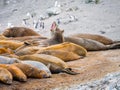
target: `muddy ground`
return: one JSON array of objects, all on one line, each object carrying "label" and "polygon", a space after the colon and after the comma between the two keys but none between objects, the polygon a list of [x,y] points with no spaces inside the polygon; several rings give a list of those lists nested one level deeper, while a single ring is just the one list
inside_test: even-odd
[{"label": "muddy ground", "polygon": [[110,50],[104,51],[88,52],[87,57],[86,57],[82,59],[77,60],[68,62],[67,63],[73,70],[80,73],[81,74],[75,75],[69,75],[64,73],[56,74],[52,75],[52,78],[42,79],[33,79],[29,78],[27,81],[27,82],[22,83],[24,82],[13,81],[12,85],[7,85],[0,83],[0,90],[49,90],[59,88],[62,90],[67,90],[73,85],[79,85],[79,84],[87,82],[93,80],[97,80],[105,76],[106,74],[114,72],[120,72],[120,49],[118,50]]}]

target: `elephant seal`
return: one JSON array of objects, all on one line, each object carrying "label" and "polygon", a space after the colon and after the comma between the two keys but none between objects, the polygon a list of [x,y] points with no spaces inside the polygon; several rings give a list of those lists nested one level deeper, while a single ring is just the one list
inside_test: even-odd
[{"label": "elephant seal", "polygon": [[15,54],[19,56],[25,55],[29,55],[33,54],[42,49],[41,47],[35,46],[27,46],[29,47],[25,47],[15,51]]},{"label": "elephant seal", "polygon": [[66,62],[66,61],[70,61],[80,59],[82,57],[72,52],[61,50],[42,50],[44,51],[39,52],[41,51],[37,52],[37,54],[44,54],[51,55],[57,57]]},{"label": "elephant seal", "polygon": [[[46,47],[47,48],[43,48],[43,50],[61,50],[65,51],[72,52],[81,56],[86,56],[87,52],[87,50],[83,48],[83,47],[73,43],[68,42],[64,42],[64,43],[54,45]],[[39,50],[38,52],[40,52]]]},{"label": "elephant seal", "polygon": [[0,35],[0,40],[4,40],[8,39],[8,38],[1,34]]},{"label": "elephant seal", "polygon": [[[85,49],[82,47],[76,44],[68,42],[64,42],[64,43],[53,45],[46,47],[31,46],[23,48],[22,47],[18,50],[16,50],[15,54],[19,56],[26,55],[35,54],[36,53],[40,53],[41,51],[50,50],[61,50],[65,53],[66,52],[72,52],[76,54],[73,54],[73,56],[78,58],[78,57],[74,55],[77,54],[81,56],[86,56],[87,52],[86,49]],[[71,59],[72,61],[72,58]]]},{"label": "elephant seal", "polygon": [[33,30],[29,28],[23,27],[10,27],[12,28],[8,28],[1,34],[7,37],[17,37],[30,36],[40,36],[40,34],[39,34]]},{"label": "elephant seal", "polygon": [[0,67],[0,81],[6,84],[12,84],[13,77],[12,76],[12,75],[7,69]]},{"label": "elephant seal", "polygon": [[77,34],[69,35],[69,37],[76,37],[80,38],[91,39],[99,42],[105,44],[103,45],[108,45],[120,42],[120,41],[114,41],[111,39],[101,35],[93,34],[86,34],[81,33]]},{"label": "elephant seal", "polygon": [[117,43],[108,45],[104,45],[104,44],[94,40],[82,38],[72,37],[65,37],[65,41],[67,42],[71,42],[81,46],[90,51],[94,51],[103,50],[113,49],[117,49],[120,48],[120,43]]},{"label": "elephant seal", "polygon": [[22,63],[16,63],[12,64],[14,65],[23,71],[23,72],[27,77],[36,78],[41,78],[39,79],[44,78],[49,78],[50,77],[47,73],[47,72],[39,69],[30,65]]},{"label": "elephant seal", "polygon": [[7,48],[9,48],[13,50],[14,50],[23,45],[24,45],[24,42],[20,42],[11,40],[0,40],[0,46]]},{"label": "elephant seal", "polygon": [[25,61],[21,61],[22,63],[31,65],[39,69],[47,72],[50,77],[51,75],[51,73],[47,66],[42,63],[37,61],[27,60]]},{"label": "elephant seal", "polygon": [[0,64],[8,64],[19,63],[21,61],[19,59],[15,58],[11,58],[3,56],[0,56]]},{"label": "elephant seal", "polygon": [[0,67],[5,68],[12,74],[14,80],[15,79],[21,81],[27,81],[27,78],[25,74],[17,67],[11,64],[0,64]]},{"label": "elephant seal", "polygon": [[1,49],[0,47],[0,54],[13,54],[13,51],[8,48],[6,48],[2,47]]},{"label": "elephant seal", "polygon": [[49,68],[53,74],[54,73],[65,72],[72,75],[79,74],[72,71],[71,70],[66,63],[62,60],[54,56],[42,54],[34,54],[32,55],[27,55],[21,56],[18,58],[22,60],[26,61],[24,60],[29,60],[38,61],[43,63],[47,66],[49,66]]}]

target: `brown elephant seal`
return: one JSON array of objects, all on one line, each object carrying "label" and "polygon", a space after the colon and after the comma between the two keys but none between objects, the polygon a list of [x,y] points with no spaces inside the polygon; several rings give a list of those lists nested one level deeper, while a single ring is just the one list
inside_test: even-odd
[{"label": "brown elephant seal", "polygon": [[22,37],[15,37],[5,39],[7,40],[15,40],[25,42],[25,41],[38,40],[43,40],[47,39],[47,37],[37,36],[26,36]]},{"label": "brown elephant seal", "polygon": [[37,61],[27,60],[25,61],[21,61],[22,63],[31,65],[39,69],[47,72],[50,77],[51,75],[51,73],[47,66],[42,63]]},{"label": "brown elephant seal", "polygon": [[27,81],[27,78],[25,74],[17,67],[13,65],[7,64],[0,64],[0,67],[5,68],[12,74],[13,78],[13,79],[21,81]]},{"label": "brown elephant seal", "polygon": [[21,46],[18,50],[16,50],[15,54],[19,56],[26,55],[28,55],[36,53],[40,53],[41,51],[50,50],[61,50],[65,52],[71,52],[76,53],[72,55],[75,57],[76,57],[75,54],[77,54],[81,56],[86,56],[87,52],[86,49],[85,49],[82,47],[76,44],[68,42],[64,42],[64,43],[53,45],[46,47],[40,47],[36,46],[24,47],[23,45],[23,49]]},{"label": "brown elephant seal", "polygon": [[7,28],[2,34],[7,37],[17,37],[30,36],[39,36],[41,35],[29,28],[23,27],[10,27],[12,28]]},{"label": "brown elephant seal", "polygon": [[104,45],[104,44],[94,40],[81,38],[73,37],[65,37],[65,41],[67,42],[71,42],[81,46],[90,51],[94,51],[103,50],[113,49],[117,49],[120,48],[120,43],[117,43],[108,45]]},{"label": "brown elephant seal", "polygon": [[53,74],[54,73],[65,72],[72,75],[79,74],[72,71],[71,70],[66,63],[62,60],[54,56],[42,54],[34,54],[32,55],[28,55],[20,56],[20,59],[23,60],[29,60],[38,61],[43,63],[48,66],[49,66],[49,68]]},{"label": "brown elephant seal", "polygon": [[63,36],[64,30],[60,30],[56,25],[55,22],[53,22],[50,30],[52,33],[51,34],[51,38],[49,39],[47,39],[41,42],[42,43],[46,45],[47,46],[53,45],[56,44],[63,43],[64,41],[64,37]]},{"label": "brown elephant seal", "polygon": [[1,34],[0,35],[0,40],[4,40],[8,39],[8,38]]},{"label": "brown elephant seal", "polygon": [[8,64],[19,63],[21,61],[19,59],[15,58],[11,58],[3,56],[0,56],[0,64]]},{"label": "brown elephant seal", "polygon": [[23,71],[23,72],[27,77],[36,78],[41,78],[39,79],[43,78],[46,78],[51,77],[46,73],[48,72],[38,69],[37,68],[27,64],[21,63],[15,63],[12,65],[14,65]]},{"label": "brown elephant seal", "polygon": [[0,46],[7,48],[9,48],[13,50],[14,50],[23,45],[24,45],[24,42],[20,42],[11,40],[0,40]]},{"label": "brown elephant seal", "polygon": [[13,54],[13,51],[11,49],[2,47],[0,49],[0,54]]},{"label": "brown elephant seal", "polygon": [[23,47],[22,49],[22,47],[16,50],[15,53],[16,55],[20,56],[25,55],[29,55],[33,54],[42,49],[42,47],[34,46],[30,46],[26,47]]},{"label": "brown elephant seal", "polygon": [[[47,48],[43,48],[43,50],[61,50],[65,51],[72,52],[81,56],[86,56],[87,52],[87,50],[83,48],[83,47],[73,43],[68,42],[64,42],[64,43],[54,45],[46,47]],[[39,52],[39,51],[38,50],[38,52]]]},{"label": "brown elephant seal", "polygon": [[39,54],[44,54],[51,55],[57,57],[66,62],[66,61],[70,61],[75,60],[82,58],[82,57],[72,52],[61,50],[43,50],[45,51],[40,51],[36,53]]},{"label": "brown elephant seal", "polygon": [[12,76],[12,75],[7,69],[0,67],[0,81],[6,84],[12,84],[13,77]]},{"label": "brown elephant seal", "polygon": [[101,35],[93,34],[88,34],[78,33],[80,34],[69,35],[69,37],[76,37],[80,38],[91,39],[99,42],[104,44],[105,45],[113,44],[116,43],[120,42],[120,41],[114,41],[111,39]]}]

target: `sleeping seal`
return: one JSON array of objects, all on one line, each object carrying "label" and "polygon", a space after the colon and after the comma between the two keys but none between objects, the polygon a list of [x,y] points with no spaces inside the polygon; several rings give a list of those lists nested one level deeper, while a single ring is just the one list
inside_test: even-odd
[{"label": "sleeping seal", "polygon": [[11,64],[0,64],[0,67],[7,69],[12,75],[14,80],[15,79],[21,81],[27,81],[27,78],[25,74],[17,67]]},{"label": "sleeping seal", "polygon": [[18,58],[21,60],[25,60],[23,61],[28,60],[38,61],[43,63],[48,66],[49,66],[49,68],[53,74],[54,73],[65,72],[72,75],[78,74],[78,73],[71,71],[71,67],[70,69],[67,64],[62,60],[61,59],[54,56],[43,54],[35,54],[31,55],[27,55],[21,56]]},{"label": "sleeping seal", "polygon": [[13,77],[12,76],[12,75],[7,69],[0,67],[0,81],[6,84],[12,84]]},{"label": "sleeping seal", "polygon": [[21,61],[19,59],[15,58],[11,58],[3,56],[0,56],[0,64],[8,64],[19,63]]},{"label": "sleeping seal", "polygon": [[41,78],[39,79],[43,78],[47,78],[50,77],[47,72],[39,69],[30,65],[22,63],[15,63],[12,65],[14,65],[23,71],[23,72],[27,77],[36,78]]},{"label": "sleeping seal", "polygon": [[47,65],[46,67],[43,63],[36,61],[29,60],[25,61],[21,61],[22,63],[31,65],[41,70],[46,71],[49,75],[50,76],[51,76],[51,72],[50,71],[47,67]]}]

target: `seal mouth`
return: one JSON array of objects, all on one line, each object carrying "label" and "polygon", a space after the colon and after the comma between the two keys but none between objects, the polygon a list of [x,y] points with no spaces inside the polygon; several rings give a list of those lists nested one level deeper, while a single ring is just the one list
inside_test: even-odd
[{"label": "seal mouth", "polygon": [[52,24],[50,31],[51,30],[52,31],[56,30],[57,26],[56,22],[54,21]]}]

